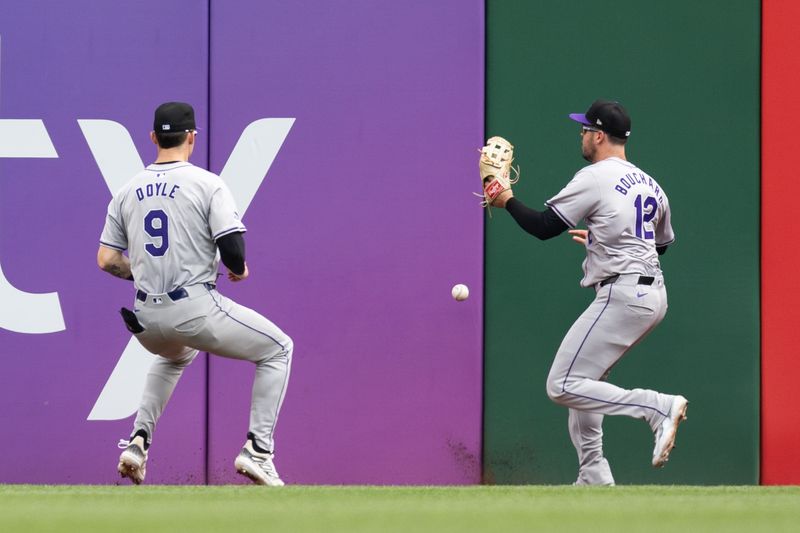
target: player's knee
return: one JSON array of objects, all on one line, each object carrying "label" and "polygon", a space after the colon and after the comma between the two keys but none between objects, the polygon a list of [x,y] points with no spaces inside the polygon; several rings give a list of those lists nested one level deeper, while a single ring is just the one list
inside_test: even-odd
[{"label": "player's knee", "polygon": [[293,344],[293,340],[289,337],[287,336],[285,341],[282,344],[284,354],[285,353],[286,357],[290,359],[292,355],[294,346]]},{"label": "player's knee", "polygon": [[290,362],[291,360],[294,346],[291,338],[287,336],[278,337],[270,350],[263,356],[263,361],[284,360]]},{"label": "player's knee", "polygon": [[564,389],[560,380],[553,379],[552,377],[548,377],[546,385],[546,390],[548,398],[552,401],[560,404],[566,394]]}]

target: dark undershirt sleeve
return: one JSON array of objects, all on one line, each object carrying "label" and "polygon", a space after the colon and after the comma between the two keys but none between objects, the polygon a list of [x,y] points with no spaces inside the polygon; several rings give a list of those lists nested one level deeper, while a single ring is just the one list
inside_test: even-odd
[{"label": "dark undershirt sleeve", "polygon": [[506,203],[506,209],[511,215],[521,228],[530,234],[542,240],[546,240],[561,234],[568,229],[567,224],[553,211],[548,207],[545,211],[541,212],[527,207],[519,200],[513,197]]},{"label": "dark undershirt sleeve", "polygon": [[[522,229],[538,238],[542,240],[546,240],[561,234],[569,228],[558,215],[548,207],[545,211],[541,212],[535,210],[527,207],[519,200],[513,197],[506,203],[506,209]],[[664,245],[655,247],[659,256],[663,255],[667,252],[668,245]]]},{"label": "dark undershirt sleeve", "polygon": [[239,275],[244,274],[245,264],[245,245],[242,232],[235,232],[223,236],[217,239],[216,243],[219,249],[222,263],[234,274]]}]

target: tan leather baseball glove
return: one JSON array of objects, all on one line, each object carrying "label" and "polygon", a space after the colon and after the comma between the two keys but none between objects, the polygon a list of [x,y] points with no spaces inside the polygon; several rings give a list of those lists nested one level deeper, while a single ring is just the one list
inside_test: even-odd
[{"label": "tan leather baseball glove", "polygon": [[[514,146],[503,137],[495,136],[488,139],[485,146],[480,150],[479,169],[483,191],[482,195],[476,194],[484,199],[480,204],[484,207],[492,206],[495,200],[503,191],[511,189],[511,185],[519,181],[519,169],[512,167]],[[515,175],[512,177],[512,170]]]}]

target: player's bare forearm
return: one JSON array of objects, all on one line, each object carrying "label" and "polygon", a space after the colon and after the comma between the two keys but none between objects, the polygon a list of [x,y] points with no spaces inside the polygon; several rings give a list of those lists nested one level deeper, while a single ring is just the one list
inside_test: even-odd
[{"label": "player's bare forearm", "polygon": [[97,256],[97,262],[99,267],[104,271],[118,278],[128,280],[133,280],[130,264],[130,260],[119,251],[104,246],[100,246]]},{"label": "player's bare forearm", "polygon": [[103,270],[116,277],[123,279],[131,279],[131,272],[129,266],[126,269],[124,265],[107,265]]}]

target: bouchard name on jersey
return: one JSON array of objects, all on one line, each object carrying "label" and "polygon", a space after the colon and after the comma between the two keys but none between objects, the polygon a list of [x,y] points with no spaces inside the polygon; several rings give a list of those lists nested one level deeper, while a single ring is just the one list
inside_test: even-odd
[{"label": "bouchard name on jersey", "polygon": [[649,276],[662,276],[656,247],[671,244],[675,239],[670,220],[670,210],[667,194],[656,180],[630,162],[615,156],[582,168],[558,194],[545,203],[571,228],[575,228],[581,221],[585,221],[589,232],[587,242],[587,257],[583,264],[584,276],[580,285],[588,287],[616,274],[638,273]]}]

